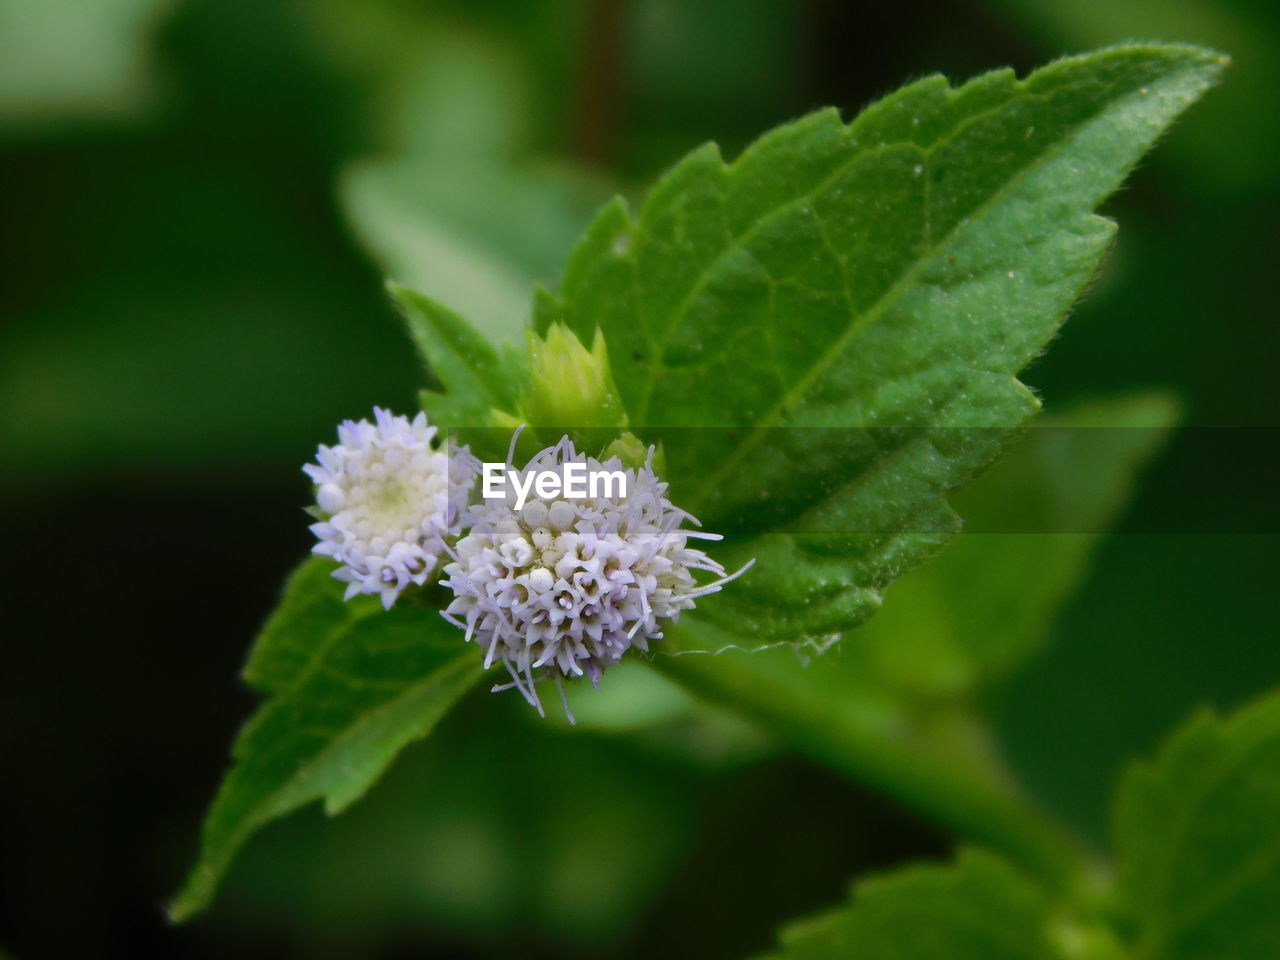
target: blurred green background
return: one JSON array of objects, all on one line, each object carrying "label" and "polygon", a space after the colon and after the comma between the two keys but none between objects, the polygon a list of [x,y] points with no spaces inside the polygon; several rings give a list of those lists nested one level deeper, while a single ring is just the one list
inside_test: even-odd
[{"label": "blurred green background", "polygon": [[1234,704],[1280,680],[1275,449],[1280,419],[1272,369],[1280,349],[1274,282],[1280,202],[1280,9],[1266,0],[935,0],[885,5],[802,0],[456,0],[0,0],[0,273],[0,486],[6,507],[6,627],[0,662],[0,948],[20,957],[159,953],[171,957],[738,956],[767,947],[778,922],[839,900],[849,876],[949,850],[950,839],[892,803],[789,756],[765,735],[699,704],[647,671],[633,669],[575,731],[538,720],[512,698],[473,697],[349,814],[330,823],[315,809],[269,829],[249,849],[211,915],[175,932],[160,917],[193,852],[197,824],[252,700],[235,676],[251,636],[307,542],[303,463],[341,418],[412,405],[421,372],[381,286],[385,274],[429,291],[497,336],[518,328],[533,279],[551,280],[591,209],[615,190],[632,197],[684,151],[713,138],[731,155],[765,129],[826,103],[850,113],[908,79],[936,70],[958,79],[1005,64],[1023,71],[1059,55],[1131,38],[1206,42],[1235,57],[1225,84],[1194,111],[1107,209],[1122,225],[1108,268],[1050,353],[1026,374],[1050,407],[1133,387],[1169,388],[1185,403],[1186,419],[1055,629],[1053,642],[995,705],[1016,767],[1047,804],[1092,837],[1105,835],[1105,796],[1121,764],[1197,703]]}]

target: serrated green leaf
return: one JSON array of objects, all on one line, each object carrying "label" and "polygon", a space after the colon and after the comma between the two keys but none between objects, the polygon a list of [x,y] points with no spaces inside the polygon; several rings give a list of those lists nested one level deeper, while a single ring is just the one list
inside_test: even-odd
[{"label": "serrated green leaf", "polygon": [[323,799],[329,813],[338,812],[363,794],[405,744],[428,733],[443,714],[480,678],[481,661],[434,609],[401,604],[384,613],[375,597],[359,597],[343,603],[343,585],[329,576],[333,564],[315,558],[303,564],[290,580],[279,609],[268,622],[245,670],[247,681],[271,696],[243,729],[233,749],[233,763],[206,818],[198,861],[170,909],[170,918],[179,923],[208,905],[237,851],[259,827],[310,802]]},{"label": "serrated green leaf", "polygon": [[1268,960],[1280,955],[1280,739],[1280,695],[1274,693],[1226,718],[1203,711],[1180,729],[1152,761],[1133,766],[1120,787],[1115,818],[1115,843],[1119,862],[1120,892],[1127,914],[1135,925],[1135,957],[1149,960]]},{"label": "serrated green leaf", "polygon": [[559,315],[584,339],[602,327],[630,421],[644,439],[664,441],[673,493],[712,529],[803,530],[723,549],[720,559],[760,558],[737,588],[730,629],[746,645],[844,630],[873,613],[888,582],[938,548],[959,526],[944,497],[988,465],[1039,407],[1015,375],[1044,348],[1090,280],[1114,233],[1113,224],[1093,214],[1165,128],[1215,81],[1226,60],[1210,51],[1186,46],[1136,45],[1059,61],[1020,81],[1001,70],[954,89],[940,76],[913,83],[844,124],[834,111],[819,112],[768,134],[728,166],[712,144],[686,157],[660,181],[634,217],[620,200],[602,212],[570,259],[558,302],[539,301],[539,324]]},{"label": "serrated green leaf", "polygon": [[1052,915],[1047,897],[1034,883],[998,858],[980,851],[965,851],[953,865],[914,867],[855,885],[852,904],[790,925],[781,932],[778,960],[1059,960],[1064,956],[1052,938]]},{"label": "serrated green leaf", "polygon": [[[1273,54],[1280,39],[1279,25],[1267,5],[1192,0],[1155,4],[1140,0],[1078,0],[1072,3],[1028,3],[1023,0],[985,0],[987,5],[1011,28],[1040,49],[1087,48],[1127,37],[1174,36],[1231,51],[1238,72],[1217,101],[1216,109],[1199,113],[1171,143],[1165,159],[1181,161],[1189,190],[1201,193],[1209,189],[1236,199],[1267,189],[1274,175],[1273,159],[1280,142],[1280,114],[1257,106],[1258,92],[1280,86],[1280,60]],[[1243,114],[1252,118],[1246,125],[1238,121]]]},{"label": "serrated green leaf", "polygon": [[[783,685],[807,691],[815,703],[844,703],[857,698],[905,698],[936,710],[941,700],[960,701],[1005,676],[1039,647],[1056,612],[1083,575],[1092,546],[1128,500],[1138,471],[1158,448],[1176,416],[1177,405],[1157,394],[1094,402],[1050,419],[1024,436],[1006,458],[956,498],[956,504],[965,522],[987,532],[962,533],[943,555],[903,577],[888,608],[848,636],[838,655],[805,662],[786,650],[740,658],[746,671],[757,673],[761,697]],[[715,639],[701,647],[699,614],[689,614],[673,630],[682,649],[716,649]],[[697,661],[679,657],[667,670],[677,678]],[[814,638],[830,644],[842,637]]]}]

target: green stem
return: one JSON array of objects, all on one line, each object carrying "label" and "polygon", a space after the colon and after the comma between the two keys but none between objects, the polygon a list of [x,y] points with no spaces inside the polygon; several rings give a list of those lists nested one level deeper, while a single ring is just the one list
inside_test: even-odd
[{"label": "green stem", "polygon": [[718,655],[658,656],[653,665],[700,697],[752,718],[808,756],[861,783],[879,789],[959,835],[997,849],[1052,888],[1076,901],[1092,899],[1102,867],[1098,859],[1033,803],[1005,769],[983,724],[957,713],[928,724],[910,722],[898,707],[866,697],[821,697],[787,671],[767,668],[778,660],[732,650]]}]

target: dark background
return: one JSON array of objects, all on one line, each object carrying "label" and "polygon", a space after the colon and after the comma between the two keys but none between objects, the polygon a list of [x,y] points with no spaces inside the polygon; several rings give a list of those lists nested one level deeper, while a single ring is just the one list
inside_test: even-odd
[{"label": "dark background", "polygon": [[[1054,809],[1094,837],[1105,834],[1105,797],[1119,767],[1197,703],[1234,704],[1280,679],[1273,452],[1277,436],[1275,226],[1280,218],[1280,13],[1268,1],[966,0],[873,4],[774,0],[412,3],[405,0],[103,0],[96,4],[0,0],[0,450],[6,628],[0,654],[0,949],[16,956],[328,957],[740,955],[767,947],[779,921],[839,900],[850,876],[916,856],[945,854],[950,840],[889,802],[784,754],[765,737],[652,680],[650,718],[616,717],[571,734],[502,698],[474,695],[431,741],[411,748],[372,795],[336,822],[311,809],[265,831],[249,848],[212,911],[183,930],[168,929],[160,911],[193,857],[197,828],[238,725],[254,706],[236,671],[287,570],[308,549],[302,464],[339,421],[378,404],[409,410],[421,375],[381,287],[382,278],[493,250],[516,278],[549,278],[589,206],[614,187],[632,196],[685,150],[713,138],[731,155],[766,128],[828,102],[850,113],[906,80],[938,69],[957,79],[1004,64],[1023,72],[1055,56],[1135,37],[1211,43],[1236,58],[1231,72],[1108,206],[1123,226],[1106,273],[1048,355],[1024,377],[1053,405],[1132,387],[1167,387],[1185,402],[1188,418],[1060,622],[1052,647],[1015,680],[998,710],[1015,765]],[[390,204],[371,211],[359,177],[382,159],[403,173]],[[405,226],[431,225],[431,242],[403,244]]]}]

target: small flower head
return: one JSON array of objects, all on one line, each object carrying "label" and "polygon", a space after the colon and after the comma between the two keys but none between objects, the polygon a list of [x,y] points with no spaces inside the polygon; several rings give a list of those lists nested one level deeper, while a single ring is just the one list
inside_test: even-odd
[{"label": "small flower head", "polygon": [[[675,620],[700,597],[718,591],[727,580],[721,565],[688,543],[691,538],[720,539],[714,535],[680,529],[685,520],[697,522],[665,497],[667,486],[652,473],[652,453],[640,469],[627,469],[616,456],[604,462],[579,454],[568,437],[537,454],[518,475],[547,471],[563,476],[565,463],[584,463],[588,473],[624,471],[627,483],[585,498],[531,494],[519,511],[509,482],[507,497],[471,507],[473,526],[457,544],[455,559],[445,566],[443,581],[456,595],[444,614],[484,650],[486,668],[501,660],[513,682],[494,689],[516,688],[541,712],[536,682],[586,676],[594,683],[633,646],[645,652],[651,639],[661,638],[661,623]],[[715,581],[699,586],[693,572],[708,571]]]},{"label": "small flower head", "polygon": [[310,528],[319,541],[312,552],[335,559],[340,565],[333,576],[348,583],[346,599],[362,593],[379,595],[388,610],[402,590],[411,584],[421,585],[436,571],[446,538],[457,534],[465,498],[475,472],[467,452],[447,453],[438,441],[436,430],[421,412],[412,420],[375,407],[375,423],[346,421],[338,429],[339,445],[319,448],[316,462],[303,468],[316,485],[316,515],[322,519]]}]

